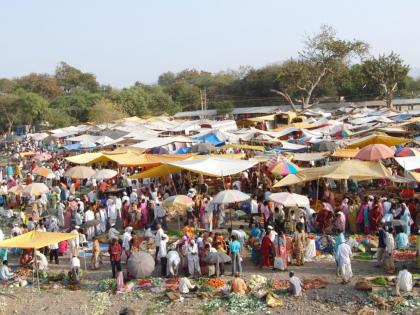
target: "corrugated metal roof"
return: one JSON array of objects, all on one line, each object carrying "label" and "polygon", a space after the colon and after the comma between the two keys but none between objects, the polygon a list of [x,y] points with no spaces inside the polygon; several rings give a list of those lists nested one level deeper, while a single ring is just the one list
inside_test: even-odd
[{"label": "corrugated metal roof", "polygon": [[275,113],[275,112],[280,110],[281,109],[280,106],[263,106],[259,107],[250,107],[234,108],[231,114],[235,115],[244,114],[270,114]]},{"label": "corrugated metal roof", "polygon": [[204,111],[198,110],[196,111],[190,111],[180,112],[176,113],[173,117],[175,118],[194,117],[199,117],[203,115],[206,116],[213,116],[217,115],[217,110],[208,110]]}]

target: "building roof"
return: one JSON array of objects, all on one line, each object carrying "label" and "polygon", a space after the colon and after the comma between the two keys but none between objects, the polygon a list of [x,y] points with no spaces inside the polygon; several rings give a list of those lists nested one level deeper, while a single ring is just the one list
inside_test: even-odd
[{"label": "building roof", "polygon": [[281,110],[280,106],[261,106],[259,107],[244,107],[234,108],[231,114],[235,115],[246,114],[271,114]]},{"label": "building roof", "polygon": [[200,110],[194,111],[189,111],[179,112],[177,113],[172,117],[177,118],[186,118],[191,117],[210,116],[216,116],[217,114],[217,110],[213,109],[209,110],[203,111]]}]

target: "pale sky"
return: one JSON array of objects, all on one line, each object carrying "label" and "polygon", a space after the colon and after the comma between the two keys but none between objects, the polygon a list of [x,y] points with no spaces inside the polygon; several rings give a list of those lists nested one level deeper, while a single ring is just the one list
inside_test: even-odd
[{"label": "pale sky", "polygon": [[193,68],[211,71],[218,71],[229,68],[235,69],[242,65],[257,67],[281,61],[296,55],[301,48],[304,34],[317,32],[321,24],[327,24],[336,28],[340,37],[347,39],[359,39],[368,42],[374,55],[396,51],[413,68],[420,68],[420,44],[418,32],[418,23],[420,16],[420,1],[414,0],[397,1],[385,0],[295,0],[291,1],[277,0],[79,0],[64,1],[49,0],[0,1],[0,77],[10,78],[27,74],[31,72],[52,73],[59,62],[64,61],[82,70],[96,74],[99,82],[117,87],[129,86],[135,82],[154,83],[160,74],[166,71],[179,71],[186,68]]}]

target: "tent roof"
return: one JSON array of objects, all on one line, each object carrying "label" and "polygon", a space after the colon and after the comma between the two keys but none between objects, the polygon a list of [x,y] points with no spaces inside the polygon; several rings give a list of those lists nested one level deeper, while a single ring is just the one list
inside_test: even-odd
[{"label": "tent roof", "polygon": [[178,161],[169,163],[168,164],[182,169],[189,170],[193,172],[209,176],[218,177],[233,175],[248,169],[259,163],[256,161],[231,159],[215,157],[208,157],[204,159],[198,159]]},{"label": "tent roof", "polygon": [[415,170],[420,168],[420,156],[410,156],[406,157],[395,157],[395,159],[401,167],[408,171]]},{"label": "tent roof", "polygon": [[332,155],[331,156],[331,157],[340,158],[354,158],[357,154],[359,151],[359,149],[336,149]]},{"label": "tent roof", "polygon": [[106,162],[110,160],[102,153],[98,152],[94,153],[85,153],[73,156],[67,157],[65,159],[70,162],[76,164],[89,164],[93,163]]},{"label": "tent roof", "polygon": [[361,148],[371,144],[384,144],[388,146],[393,146],[405,143],[412,141],[413,140],[408,139],[395,137],[384,135],[373,134],[366,137],[352,141],[352,142],[348,143],[347,147],[350,148]]},{"label": "tent roof", "polygon": [[304,169],[291,178],[290,174],[272,187],[280,187],[285,186],[285,182],[288,185],[296,184],[302,182],[314,180],[319,178],[342,179],[365,180],[387,178],[391,177],[388,170],[379,162],[354,160],[344,160],[326,166]]},{"label": "tent roof", "polygon": [[293,160],[298,161],[313,161],[325,159],[327,156],[328,155],[324,152],[315,152],[311,153],[295,153],[293,156]]},{"label": "tent roof", "polygon": [[67,240],[74,238],[79,236],[77,234],[67,233],[43,232],[37,231],[35,230],[6,240],[0,241],[0,248],[9,248],[38,249],[47,246],[54,243],[58,243],[62,241]]}]

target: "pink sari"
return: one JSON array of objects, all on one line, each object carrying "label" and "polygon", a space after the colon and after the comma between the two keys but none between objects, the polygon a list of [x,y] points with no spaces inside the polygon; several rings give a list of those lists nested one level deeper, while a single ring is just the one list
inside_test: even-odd
[{"label": "pink sari", "polygon": [[147,203],[145,202],[140,204],[141,218],[141,223],[144,227],[147,224],[148,220],[148,214]]}]

